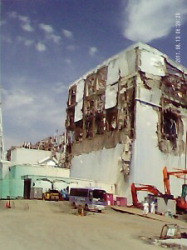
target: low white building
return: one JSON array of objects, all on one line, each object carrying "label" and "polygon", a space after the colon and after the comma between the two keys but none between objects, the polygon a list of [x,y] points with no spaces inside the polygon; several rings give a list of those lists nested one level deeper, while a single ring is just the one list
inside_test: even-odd
[{"label": "low white building", "polygon": [[[56,158],[51,151],[24,148],[22,147],[16,147],[11,150],[11,161],[2,161],[0,171],[0,177],[1,175],[0,184],[0,198],[3,199],[10,197],[13,199],[18,198],[30,198],[30,194],[31,188],[42,188],[44,192],[51,188],[51,182],[54,182],[54,187],[60,190],[67,187],[69,180],[70,171],[66,168],[59,167],[58,162]],[[48,179],[50,181],[44,181],[44,178]]]},{"label": "low white building", "polygon": [[[71,167],[70,177],[89,179],[110,184],[115,187],[114,193],[121,196],[126,196],[130,202],[131,199],[130,186],[132,182],[144,184],[150,184],[156,186],[160,191],[164,192],[163,178],[162,171],[165,165],[170,171],[174,168],[186,169],[186,156],[187,106],[187,70],[182,66],[169,59],[168,56],[153,48],[145,44],[138,43],[106,61],[93,70],[86,74],[70,86],[67,110],[67,116],[66,125],[68,146],[67,144],[68,163]],[[171,176],[171,187],[173,195],[180,195],[183,181]]]},{"label": "low white building", "polygon": [[[70,178],[70,169],[62,167],[59,167],[59,163],[60,157],[59,153],[54,154],[50,151],[43,150],[31,149],[20,147],[16,147],[11,150],[11,161],[2,161],[0,165],[0,199],[6,199],[10,197],[12,199],[21,199],[23,198],[28,199],[33,198],[33,191],[36,195],[36,198],[39,197],[41,198],[41,194],[53,188],[60,191],[63,189],[79,186],[77,187],[98,187],[102,188],[106,190],[110,193],[114,191],[114,186],[110,184],[107,184],[93,181],[93,180],[74,178]],[[39,190],[39,194],[37,194]]]}]

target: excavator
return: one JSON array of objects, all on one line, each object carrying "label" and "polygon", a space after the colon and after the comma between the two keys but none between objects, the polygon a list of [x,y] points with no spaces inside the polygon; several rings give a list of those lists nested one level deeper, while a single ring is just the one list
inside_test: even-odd
[{"label": "excavator", "polygon": [[[172,175],[178,178],[183,178],[181,177],[187,174],[187,170],[178,169],[175,171],[168,172],[166,165],[163,170],[163,177],[165,192],[167,195],[171,195],[170,182],[169,177],[170,179],[170,175]],[[176,202],[176,207],[178,212],[187,213],[187,184],[183,184],[182,187],[182,192],[180,197],[175,198]]]},{"label": "excavator", "polygon": [[131,190],[132,198],[133,206],[140,208],[144,207],[143,206],[138,200],[137,195],[137,191],[146,191],[151,193],[156,196],[163,197],[164,197],[164,193],[163,195],[155,186],[142,184],[136,184],[140,186],[136,186],[135,183],[132,183],[131,186]]}]

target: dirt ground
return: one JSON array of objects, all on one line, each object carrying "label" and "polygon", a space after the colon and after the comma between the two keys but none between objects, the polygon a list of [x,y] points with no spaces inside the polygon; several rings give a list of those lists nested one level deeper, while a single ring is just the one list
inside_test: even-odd
[{"label": "dirt ground", "polygon": [[80,216],[76,209],[72,209],[67,201],[58,202],[38,201],[17,200],[15,201],[11,201],[11,208],[5,208],[6,201],[0,201],[0,220],[1,224],[0,229],[0,249],[11,250],[40,250],[74,250],[101,250],[136,249],[140,250],[157,249],[164,249],[159,246],[149,244],[140,238],[159,237],[162,227],[165,223],[164,222],[146,218],[140,216],[117,212],[110,208],[108,208],[102,213],[94,213],[90,212],[85,216]]}]

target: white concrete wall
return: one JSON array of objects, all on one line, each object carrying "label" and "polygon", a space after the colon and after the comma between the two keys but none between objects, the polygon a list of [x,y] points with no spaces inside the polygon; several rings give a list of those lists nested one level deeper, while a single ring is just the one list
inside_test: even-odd
[{"label": "white concrete wall", "polygon": [[52,152],[50,151],[39,150],[33,149],[19,148],[17,148],[11,151],[11,160],[12,164],[18,165],[19,164],[36,164],[40,161],[46,158],[47,157],[52,155]]},{"label": "white concrete wall", "polygon": [[[133,155],[134,161],[132,172],[132,181],[138,183],[155,185],[160,191],[164,192],[163,177],[162,171],[164,166],[167,166],[169,171],[174,171],[173,167],[174,168],[180,168],[184,169],[185,155],[177,156],[173,154],[166,154],[160,151],[158,146],[157,129],[158,117],[158,113],[151,107],[153,106],[143,104],[138,101],[136,108],[136,131],[135,150]],[[176,196],[181,194],[181,186],[183,181],[173,176],[170,177],[171,183],[171,189],[172,193]],[[184,142],[186,139],[184,135]],[[186,122],[184,119],[184,123]]]},{"label": "white concrete wall", "polygon": [[79,178],[98,181],[99,182],[108,183],[112,185],[117,184],[118,179],[119,177],[118,176],[120,172],[120,163],[119,165],[121,155],[123,150],[123,145],[119,144],[114,148],[110,149],[105,149],[98,151],[92,152],[87,154],[83,154],[78,156],[74,156],[73,160],[72,161],[72,166],[70,172],[70,177],[73,178]]},{"label": "white concrete wall", "polygon": [[[21,176],[30,175],[42,176],[59,177],[64,177],[68,178],[69,176],[69,169],[61,168],[52,167],[48,166],[39,166],[25,165],[22,165],[18,166],[13,166],[14,169],[13,170],[14,173],[12,174],[14,175],[13,178],[20,178]],[[12,167],[11,170],[12,172]]]},{"label": "white concrete wall", "polygon": [[[131,196],[130,185],[132,181],[127,175],[125,178],[123,171],[121,171],[122,166],[121,157],[123,151],[124,145],[119,143],[115,148],[109,149],[104,149],[96,152],[92,152],[88,154],[84,154],[79,156],[75,156],[72,161],[72,166],[70,172],[70,178],[74,178],[74,179],[78,178],[87,179],[78,182],[78,186],[82,186],[85,187],[90,186],[99,187],[105,189],[107,192],[112,193],[118,196],[126,197],[129,204],[131,204]],[[133,164],[134,159],[132,159],[132,166]]]}]

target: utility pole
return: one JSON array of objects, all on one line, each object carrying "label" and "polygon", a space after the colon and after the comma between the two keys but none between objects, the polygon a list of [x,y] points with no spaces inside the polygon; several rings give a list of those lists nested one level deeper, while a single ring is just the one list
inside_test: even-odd
[{"label": "utility pole", "polygon": [[0,86],[0,161],[4,160],[4,145],[3,130],[2,115],[2,86]]}]

